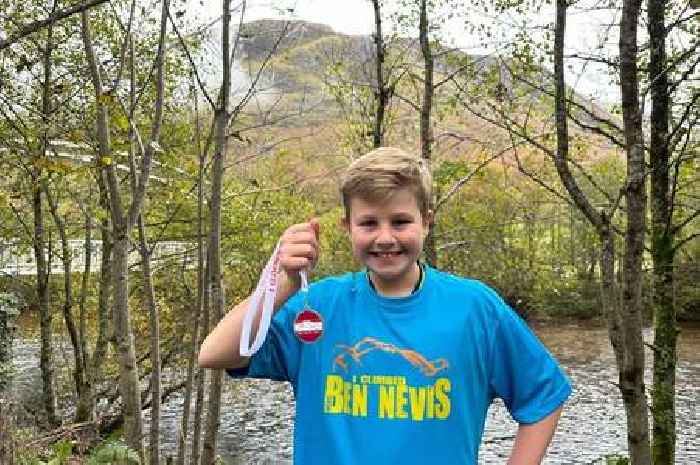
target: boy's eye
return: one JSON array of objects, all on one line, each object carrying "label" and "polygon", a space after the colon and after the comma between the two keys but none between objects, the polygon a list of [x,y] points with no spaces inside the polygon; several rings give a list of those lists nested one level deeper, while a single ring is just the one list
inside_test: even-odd
[{"label": "boy's eye", "polygon": [[407,224],[410,224],[412,221],[408,219],[399,219],[393,221],[394,225],[401,226],[403,226]]},{"label": "boy's eye", "polygon": [[370,227],[376,225],[376,221],[372,220],[365,220],[363,221],[362,221],[358,224],[362,227]]}]

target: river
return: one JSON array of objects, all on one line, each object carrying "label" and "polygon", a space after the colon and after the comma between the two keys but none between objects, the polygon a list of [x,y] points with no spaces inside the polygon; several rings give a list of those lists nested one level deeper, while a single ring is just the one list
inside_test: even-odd
[{"label": "river", "polygon": [[[604,328],[573,324],[567,325],[539,324],[534,328],[539,337],[558,359],[574,384],[574,393],[568,402],[544,463],[550,465],[603,463],[598,460],[602,456],[626,451],[625,417],[621,397],[616,386],[617,378],[613,353]],[[247,464],[291,464],[294,403],[290,388],[286,384],[260,380],[233,381],[226,379],[223,400],[218,448],[221,458],[228,463]],[[676,397],[678,434],[676,464],[695,465],[700,463],[700,326],[683,326],[680,339]],[[497,401],[489,411],[479,464],[505,464],[517,426],[513,423],[503,405]],[[25,339],[16,344],[15,352],[18,374],[14,388],[21,391],[23,383],[38,383],[38,345]],[[163,407],[161,425],[163,455],[174,455],[182,407],[182,397],[174,397]],[[651,352],[647,351],[647,386],[651,386]],[[651,330],[645,330],[645,340],[650,343],[653,337]],[[71,358],[61,354],[64,361]]]}]

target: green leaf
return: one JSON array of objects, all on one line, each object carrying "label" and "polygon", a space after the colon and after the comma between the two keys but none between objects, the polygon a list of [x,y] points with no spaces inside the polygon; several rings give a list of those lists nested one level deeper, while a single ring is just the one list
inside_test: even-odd
[{"label": "green leaf", "polygon": [[129,126],[129,123],[127,118],[123,115],[119,115],[114,118],[114,120],[115,126],[120,130],[124,131],[128,130]]}]

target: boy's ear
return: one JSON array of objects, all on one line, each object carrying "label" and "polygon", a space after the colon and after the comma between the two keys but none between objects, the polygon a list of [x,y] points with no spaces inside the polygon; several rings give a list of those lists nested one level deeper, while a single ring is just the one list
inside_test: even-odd
[{"label": "boy's ear", "polygon": [[349,232],[349,222],[347,216],[342,216],[339,220],[338,225],[342,228],[347,232]]}]

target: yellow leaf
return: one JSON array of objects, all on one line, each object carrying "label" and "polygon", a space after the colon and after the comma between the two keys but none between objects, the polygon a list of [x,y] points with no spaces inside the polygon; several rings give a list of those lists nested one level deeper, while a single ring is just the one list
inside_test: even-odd
[{"label": "yellow leaf", "polygon": [[120,115],[115,118],[115,124],[117,128],[123,131],[127,130],[129,125],[128,120],[125,116],[121,115]]},{"label": "yellow leaf", "polygon": [[105,105],[109,105],[114,99],[113,95],[107,94],[104,94],[97,96],[96,101],[97,99],[97,103]]}]

